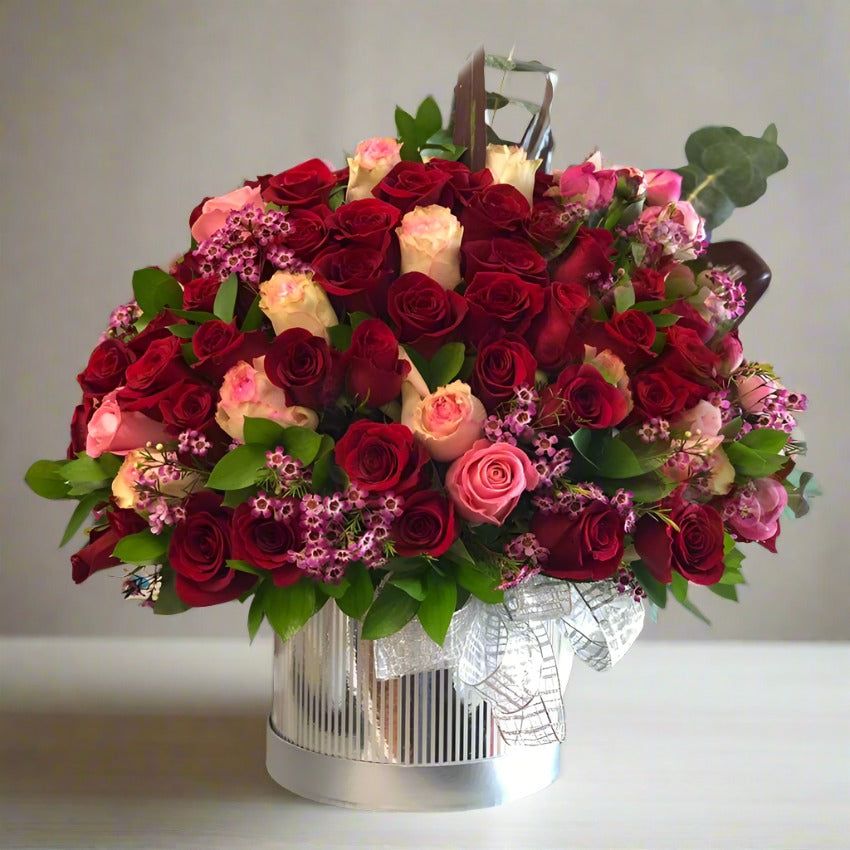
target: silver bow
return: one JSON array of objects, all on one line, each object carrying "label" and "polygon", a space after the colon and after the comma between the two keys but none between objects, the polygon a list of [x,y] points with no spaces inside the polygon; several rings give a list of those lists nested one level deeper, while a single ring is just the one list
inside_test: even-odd
[{"label": "silver bow", "polygon": [[623,593],[610,581],[574,584],[538,576],[506,592],[503,604],[488,605],[472,597],[453,618],[442,648],[432,641],[415,619],[394,635],[375,641],[375,676],[382,680],[447,667],[452,669],[455,687],[469,707],[485,700],[490,704],[501,734],[509,744],[532,745],[564,741],[566,729],[563,693],[571,670],[573,653],[596,670],[608,669],[622,657],[640,633],[645,616],[642,603]]}]

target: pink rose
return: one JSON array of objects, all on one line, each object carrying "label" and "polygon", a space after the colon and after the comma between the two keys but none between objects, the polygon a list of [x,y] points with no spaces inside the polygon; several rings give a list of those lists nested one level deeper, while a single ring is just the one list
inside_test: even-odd
[{"label": "pink rose", "polygon": [[588,209],[597,209],[607,206],[612,199],[617,180],[616,172],[609,169],[597,169],[593,161],[589,161],[568,168],[560,175],[559,182],[560,194],[565,201],[579,203]]},{"label": "pink rose", "polygon": [[[724,438],[718,434],[723,425],[721,411],[706,400],[701,400],[695,406],[684,412],[671,424],[671,429],[677,434],[686,434],[680,449],[663,465],[663,473],[675,481],[684,482],[697,473],[707,462],[711,468],[710,458],[719,450]],[[717,458],[716,463],[720,464],[724,458]],[[718,474],[726,469],[717,471]]]},{"label": "pink rose", "polygon": [[718,373],[724,377],[728,377],[739,368],[743,361],[743,347],[736,333],[729,333],[722,337],[714,347],[715,351],[720,358],[720,363],[718,367]]},{"label": "pink rose", "polygon": [[318,423],[318,417],[315,412],[305,407],[287,405],[285,391],[271,383],[264,371],[264,357],[254,359],[253,365],[241,360],[225,374],[220,392],[220,399],[216,414],[216,420],[220,427],[237,442],[244,442],[244,421],[246,417],[268,419],[284,425],[295,425],[314,429]]},{"label": "pink rose", "polygon": [[401,422],[413,432],[414,436],[426,449],[433,459],[443,462],[449,462],[458,458],[483,436],[483,424],[487,415],[482,403],[472,394],[469,386],[461,381],[456,381],[422,397],[408,382],[402,387],[403,401]]},{"label": "pink rose", "polygon": [[738,492],[727,505],[723,516],[733,531],[745,541],[767,541],[776,536],[779,530],[779,518],[788,501],[788,494],[781,483],[771,478],[760,478],[752,481]]},{"label": "pink rose", "polygon": [[536,488],[539,482],[539,475],[524,452],[517,447],[506,443],[491,443],[486,440],[479,440],[450,467],[446,476],[446,488],[460,515],[470,522],[501,525],[516,506],[523,493]]},{"label": "pink rose", "polygon": [[650,169],[645,172],[646,188],[646,201],[648,205],[661,206],[679,201],[681,194],[682,176],[672,171],[661,169]]},{"label": "pink rose", "polygon": [[779,388],[778,383],[765,375],[757,374],[750,374],[745,376],[737,378],[735,382],[737,389],[739,402],[744,411],[749,414],[760,414],[764,409],[765,401],[773,395]]},{"label": "pink rose", "polygon": [[664,206],[650,206],[644,209],[638,220],[638,227],[651,241],[660,245],[665,256],[671,257],[674,261],[681,262],[693,260],[697,255],[697,244],[705,241],[704,221],[688,201],[678,201]]},{"label": "pink rose", "polygon": [[95,411],[88,424],[85,451],[91,457],[97,457],[106,452],[122,455],[145,446],[148,442],[155,444],[170,439],[163,424],[152,419],[140,412],[134,411],[122,411],[117,399],[118,394],[123,387],[105,396],[99,407]]},{"label": "pink rose", "polygon": [[261,192],[259,187],[243,186],[224,195],[209,199],[202,204],[200,216],[195,220],[191,227],[192,237],[199,243],[207,239],[223,226],[230,212],[243,208],[247,204],[262,207]]}]

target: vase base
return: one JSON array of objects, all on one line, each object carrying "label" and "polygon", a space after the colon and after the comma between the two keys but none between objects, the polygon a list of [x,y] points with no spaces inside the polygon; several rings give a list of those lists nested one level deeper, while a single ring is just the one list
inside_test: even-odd
[{"label": "vase base", "polygon": [[299,796],[330,805],[367,810],[406,811],[430,811],[463,810],[491,807],[528,796],[548,786],[557,779],[560,767],[560,745],[556,743],[524,748],[518,747],[501,756],[453,764],[425,765],[401,765],[360,761],[311,752],[295,745],[280,737],[269,722],[267,733],[267,771],[278,784]]}]

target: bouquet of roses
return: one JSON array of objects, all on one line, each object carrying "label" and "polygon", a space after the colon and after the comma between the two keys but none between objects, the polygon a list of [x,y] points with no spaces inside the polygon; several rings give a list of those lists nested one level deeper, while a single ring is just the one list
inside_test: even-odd
[{"label": "bouquet of roses", "polygon": [[724,127],[704,128],[687,141],[688,165],[676,171],[605,165],[599,155],[550,174],[521,147],[493,141],[481,157],[444,126],[431,97],[412,115],[397,109],[398,137],[363,140],[339,172],[316,158],[200,202],[188,219],[192,245],[175,263],[133,273],[133,300],[117,308],[78,380],[83,396],[73,415],[67,460],[40,460],[26,474],[30,488],[43,497],[78,501],[62,543],[87,524],[88,543],[71,558],[73,581],[124,564],[123,594],[164,613],[248,599],[251,636],[266,618],[282,638],[290,636],[327,602],[362,622],[362,636],[375,639],[394,633],[415,617],[438,644],[470,595],[492,605],[539,573],[562,582],[609,582],[621,593],[665,607],[668,592],[699,615],[687,593],[693,583],[733,600],[742,577],[740,542],[756,542],[774,551],[783,511],[804,512],[807,476],[794,469],[804,446],[795,428],[806,397],[785,387],[770,365],[745,357],[736,327],[755,299],[740,265],[713,260],[707,230],[764,192],[766,177],[786,164],[773,127],[753,138]]}]

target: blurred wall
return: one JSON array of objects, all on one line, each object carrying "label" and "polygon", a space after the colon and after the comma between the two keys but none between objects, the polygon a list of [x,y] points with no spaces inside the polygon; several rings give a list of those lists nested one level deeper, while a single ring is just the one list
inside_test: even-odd
[{"label": "blurred wall", "polygon": [[757,549],[748,558],[740,606],[698,593],[716,626],[710,631],[681,610],[669,610],[649,631],[654,637],[850,638],[847,610],[848,298],[844,264],[850,190],[847,159],[850,4],[843,2],[619,2],[435,0],[423,5],[386,0],[277,2],[208,0],[80,2],[0,2],[2,118],[2,285],[0,349],[2,369],[2,573],[0,631],[15,634],[242,634],[245,612],[236,604],[152,622],[149,612],[121,600],[118,582],[101,573],[77,590],[71,583],[66,551],[56,551],[70,506],[37,500],[20,480],[35,457],[61,455],[66,445],[66,422],[79,394],[74,380],[114,305],[129,298],[131,270],[167,260],[185,245],[188,213],[202,196],[226,191],[248,176],[282,169],[314,155],[337,161],[365,136],[392,133],[394,104],[413,108],[428,91],[447,109],[457,70],[476,45],[550,63],[561,71],[553,117],[558,168],[581,159],[596,144],[611,161],[651,166],[680,166],[687,134],[702,124],[729,124],[754,135],[774,120],[792,166],[772,180],[765,201],[735,214],[718,236],[740,238],[756,246],[775,271],[770,295],[744,325],[745,349],[759,360],[774,361],[789,385],[809,393],[812,409],[804,424],[811,446],[809,461],[827,492],[808,519],[785,525],[778,558]]}]

